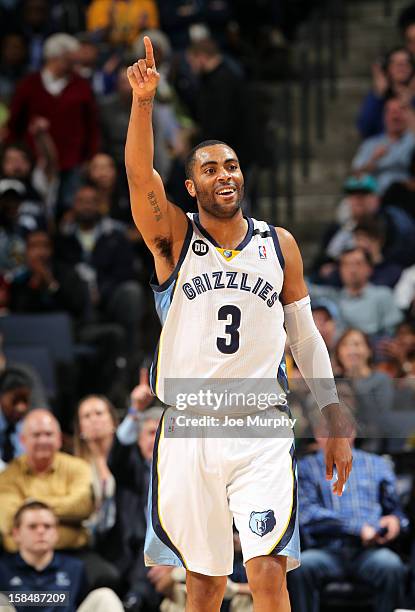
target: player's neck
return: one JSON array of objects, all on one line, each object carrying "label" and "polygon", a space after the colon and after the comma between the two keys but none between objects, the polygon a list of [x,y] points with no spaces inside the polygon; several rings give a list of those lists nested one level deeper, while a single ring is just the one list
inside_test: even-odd
[{"label": "player's neck", "polygon": [[227,249],[233,249],[241,243],[247,232],[248,226],[246,219],[244,218],[241,210],[232,218],[221,219],[210,215],[200,209],[199,214],[200,223],[221,247]]}]

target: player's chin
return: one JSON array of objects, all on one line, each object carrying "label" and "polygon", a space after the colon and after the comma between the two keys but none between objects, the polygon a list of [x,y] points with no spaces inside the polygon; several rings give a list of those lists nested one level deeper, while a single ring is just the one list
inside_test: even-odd
[{"label": "player's chin", "polygon": [[240,201],[239,197],[235,197],[231,200],[227,201],[223,201],[221,198],[217,197],[215,199],[214,211],[216,215],[225,218],[230,218],[235,215],[240,208]]},{"label": "player's chin", "polygon": [[229,219],[233,217],[240,210],[240,206],[238,203],[237,205],[224,207],[219,206],[215,206],[213,212],[216,217],[225,219],[227,218]]}]

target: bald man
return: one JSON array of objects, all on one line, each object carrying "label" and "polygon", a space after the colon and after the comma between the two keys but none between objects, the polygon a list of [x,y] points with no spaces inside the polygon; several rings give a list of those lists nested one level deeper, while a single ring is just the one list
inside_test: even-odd
[{"label": "bald man", "polygon": [[76,549],[86,546],[88,539],[87,533],[81,522],[90,515],[93,509],[91,489],[91,471],[89,465],[83,460],[61,452],[62,438],[59,423],[50,411],[38,409],[32,411],[25,417],[21,433],[21,441],[26,453],[11,462],[0,475],[0,530],[3,536],[3,544],[7,551],[16,551],[16,546],[11,536],[13,515],[26,499],[35,499],[49,505],[59,519],[57,549]]}]

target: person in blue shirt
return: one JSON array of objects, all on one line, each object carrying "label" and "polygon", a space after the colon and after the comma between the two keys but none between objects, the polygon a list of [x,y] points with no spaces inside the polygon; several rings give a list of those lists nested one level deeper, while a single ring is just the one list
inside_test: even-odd
[{"label": "person in blue shirt", "polygon": [[[396,47],[389,51],[384,58],[382,62],[372,65],[373,86],[371,90],[364,99],[361,105],[357,119],[357,127],[362,138],[367,138],[381,134],[384,130],[384,120],[383,116],[385,101],[392,95],[398,95],[409,91],[409,85],[414,75],[414,63],[410,51],[404,47]],[[411,103],[413,106],[413,99]]]},{"label": "person in blue shirt", "polygon": [[316,453],[305,457],[299,463],[299,487],[301,503],[299,507],[300,527],[305,546],[299,570],[289,573],[288,583],[292,607],[297,612],[319,612],[319,591],[326,582],[347,579],[356,580],[373,587],[376,612],[392,612],[399,604],[403,594],[406,571],[403,563],[398,555],[387,546],[410,524],[401,509],[395,486],[395,476],[387,460],[375,454],[353,448],[353,470],[341,498],[333,495],[331,483],[325,479],[324,455],[323,450],[326,439],[320,431],[316,438],[321,449]]},{"label": "person in blue shirt", "polygon": [[[54,548],[58,539],[57,526],[57,518],[49,506],[36,500],[28,501],[19,508],[14,518],[13,536],[18,546],[18,552],[14,554],[4,554],[0,559],[0,606],[7,612],[37,612],[39,605],[27,606],[27,597],[34,593],[45,594],[58,600],[62,593],[66,593],[65,605],[49,602],[42,606],[43,612],[123,612],[122,604],[113,591],[107,588],[96,589],[88,594],[88,588],[85,569],[82,561],[71,556],[55,552]],[[26,597],[25,605],[19,605],[20,598]],[[13,592],[16,596],[7,596],[4,592]]]},{"label": "person in blue shirt", "polygon": [[32,384],[29,378],[19,370],[11,368],[5,370],[0,377],[0,459],[6,464],[16,457],[24,452],[19,436],[22,425],[23,419],[29,408]]}]

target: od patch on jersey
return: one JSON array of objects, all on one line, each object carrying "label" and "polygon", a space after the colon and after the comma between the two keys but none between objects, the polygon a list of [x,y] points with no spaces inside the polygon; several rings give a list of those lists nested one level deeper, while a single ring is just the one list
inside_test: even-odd
[{"label": "od patch on jersey", "polygon": [[195,254],[199,256],[202,256],[207,254],[209,250],[209,247],[204,241],[200,240],[195,240],[192,245],[192,249]]},{"label": "od patch on jersey", "polygon": [[268,533],[272,531],[276,524],[275,516],[273,510],[267,510],[260,512],[251,511],[249,522],[249,526],[252,532],[262,537]]}]

